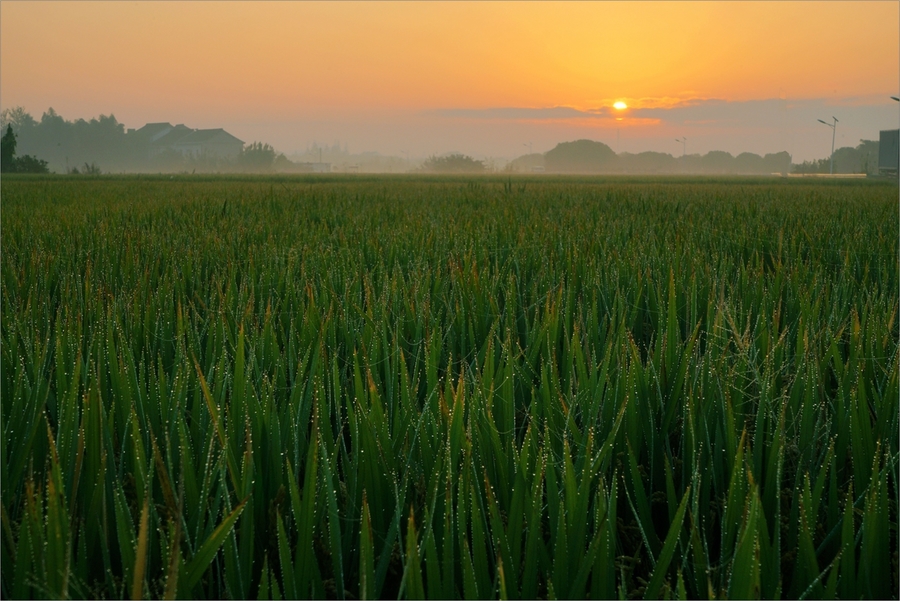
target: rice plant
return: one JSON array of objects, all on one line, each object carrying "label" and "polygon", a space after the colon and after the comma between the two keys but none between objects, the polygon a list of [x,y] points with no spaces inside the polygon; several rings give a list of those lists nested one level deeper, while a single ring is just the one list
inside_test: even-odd
[{"label": "rice plant", "polygon": [[0,386],[2,514],[0,592],[4,598],[126,597],[203,598],[886,598],[898,595],[899,358],[897,186],[883,183],[537,178],[132,178],[3,178]]}]

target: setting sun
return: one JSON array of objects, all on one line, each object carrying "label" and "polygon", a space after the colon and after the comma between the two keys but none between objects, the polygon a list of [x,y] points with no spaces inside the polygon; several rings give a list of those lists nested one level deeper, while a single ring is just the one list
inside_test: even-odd
[{"label": "setting sun", "polygon": [[[222,128],[239,140],[264,142],[291,157],[323,144],[422,160],[454,150],[480,157],[515,159],[526,144],[543,153],[562,141],[588,139],[619,144],[624,152],[679,152],[675,137],[691,137],[692,152],[788,152],[795,160],[814,160],[831,150],[831,132],[816,120],[834,114],[840,121],[835,140],[837,148],[871,138],[897,122],[898,66],[898,3],[881,1],[753,2],[307,2],[18,2],[0,0],[0,110],[21,107],[38,122],[49,107],[68,121],[113,114],[128,130],[164,121],[196,128]],[[60,148],[53,168],[64,170],[66,155]]]}]

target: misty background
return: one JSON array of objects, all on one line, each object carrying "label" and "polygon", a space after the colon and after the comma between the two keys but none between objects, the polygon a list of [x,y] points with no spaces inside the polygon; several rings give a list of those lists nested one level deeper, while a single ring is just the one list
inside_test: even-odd
[{"label": "misty background", "polygon": [[[622,157],[657,152],[687,165],[687,156],[724,152],[736,160],[746,152],[763,158],[786,151],[794,165],[829,157],[832,131],[817,121],[838,119],[835,147],[853,149],[900,125],[900,83],[897,2],[569,2],[441,3],[119,2],[0,2],[0,109],[23,107],[37,125],[20,124],[18,152],[42,154],[56,172],[94,161],[104,170],[237,169],[268,161],[277,169],[336,169],[395,172],[418,168],[432,157],[467,155],[491,170],[502,170],[522,156],[549,153],[561,143],[589,140],[604,144]],[[148,123],[197,130],[194,139],[215,136],[254,145],[250,154],[228,150],[229,161],[197,156],[197,146],[141,151]],[[647,154],[640,163],[666,165],[660,157]],[[616,168],[637,168],[633,157],[618,161]],[[722,165],[728,161],[716,154],[706,163]],[[624,100],[630,108],[614,112],[615,102]],[[191,153],[191,165],[176,164]]]},{"label": "misty background", "polygon": [[[754,152],[739,148],[698,151],[703,144],[712,145],[698,127],[728,120],[735,115],[733,103],[717,102],[666,109],[644,109],[579,111],[571,108],[534,109],[442,110],[429,117],[493,125],[524,120],[530,124],[568,119],[605,121],[624,113],[622,120],[645,121],[673,119],[703,123],[688,131],[692,134],[666,144],[671,151],[653,150],[654,138],[632,137],[634,130],[619,131],[613,140],[583,138],[525,143],[506,141],[511,150],[507,156],[493,156],[466,146],[433,149],[428,154],[405,150],[395,153],[355,149],[347,142],[324,143],[314,140],[287,152],[266,140],[243,141],[223,128],[201,130],[187,125],[161,122],[128,127],[113,115],[67,119],[50,108],[36,118],[21,106],[0,111],[0,125],[5,133],[9,127],[16,137],[16,154],[38,157],[54,173],[91,172],[267,172],[300,173],[325,172],[359,173],[450,172],[689,174],[754,174],[829,173],[832,129],[814,121],[815,126],[794,127],[823,148],[811,159],[799,160],[788,151]],[[877,110],[865,105],[818,107],[813,103],[801,103],[807,111],[840,113],[835,145],[834,173],[878,173],[878,131],[898,122],[898,103]],[[746,110],[744,125],[769,118],[772,111],[780,116],[784,131],[789,107],[783,100],[769,103],[741,103]],[[204,145],[193,140],[217,134],[231,146]],[[590,129],[572,131],[573,136],[603,133]],[[848,142],[847,137],[861,133],[867,136]],[[785,135],[787,147],[793,137]]]}]

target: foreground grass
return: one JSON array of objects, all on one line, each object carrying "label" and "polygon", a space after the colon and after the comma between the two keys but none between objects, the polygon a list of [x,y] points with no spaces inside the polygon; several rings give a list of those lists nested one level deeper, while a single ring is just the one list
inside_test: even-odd
[{"label": "foreground grass", "polygon": [[502,179],[123,179],[3,178],[1,357],[2,597],[375,597],[734,597],[886,598],[898,589],[898,219],[896,186],[772,181]]}]

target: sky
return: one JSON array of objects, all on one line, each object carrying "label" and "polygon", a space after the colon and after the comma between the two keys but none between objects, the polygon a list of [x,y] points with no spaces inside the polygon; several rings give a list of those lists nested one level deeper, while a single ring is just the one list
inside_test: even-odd
[{"label": "sky", "polygon": [[[482,158],[510,159],[527,152],[546,152],[560,142],[585,138],[602,141],[618,151],[769,153],[787,150],[796,162],[829,156],[833,130],[817,121],[837,119],[836,146],[854,146],[900,124],[900,75],[900,2],[479,2],[34,2],[0,1],[0,109],[21,106],[37,118],[50,107],[68,120],[113,114],[130,129],[161,120],[196,128],[222,127],[246,142],[262,141],[289,155],[316,143],[415,158],[456,151]],[[628,109],[614,110],[615,101],[626,102]]]}]

